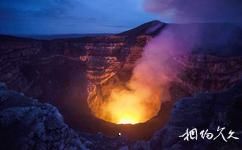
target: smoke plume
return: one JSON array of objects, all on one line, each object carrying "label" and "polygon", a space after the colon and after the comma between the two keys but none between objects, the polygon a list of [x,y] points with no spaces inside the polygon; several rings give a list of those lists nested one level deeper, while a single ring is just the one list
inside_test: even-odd
[{"label": "smoke plume", "polygon": [[181,67],[176,59],[191,52],[195,49],[220,49],[224,46],[222,41],[227,41],[237,33],[237,27],[231,27],[236,30],[232,31],[230,25],[224,24],[219,25],[215,24],[191,24],[193,22],[237,22],[242,19],[241,12],[242,14],[242,2],[235,0],[230,1],[224,0],[205,0],[201,1],[195,0],[145,0],[145,9],[159,14],[166,17],[171,17],[174,22],[189,22],[190,24],[177,25],[178,24],[170,24],[165,27],[160,34],[147,43],[141,59],[137,62],[130,80],[125,87],[117,87],[113,89],[110,96],[102,105],[102,111],[97,116],[108,121],[120,124],[125,124],[129,123],[133,124],[147,121],[153,117],[159,112],[161,104],[165,101],[169,99],[169,88],[170,82],[176,80],[177,75],[181,72]]},{"label": "smoke plume", "polygon": [[113,89],[111,95],[108,99],[103,106],[101,118],[108,121],[116,123],[123,124],[129,123],[133,124],[147,121],[153,117],[158,113],[160,109],[161,103],[169,99],[169,81],[175,80],[176,76],[180,71],[179,67],[176,62],[175,59],[180,56],[184,55],[189,52],[195,42],[190,39],[196,39],[197,34],[196,32],[197,28],[189,28],[190,34],[183,28],[183,30],[179,29],[179,26],[169,26],[157,37],[151,40],[146,46],[144,50],[143,55],[137,63],[130,80],[127,84],[126,88],[120,87]]},{"label": "smoke plume", "polygon": [[241,22],[242,18],[242,1],[240,0],[144,0],[144,4],[145,10],[158,14],[161,16],[161,20],[169,20],[172,22],[182,23],[187,22],[185,23],[192,22]]}]

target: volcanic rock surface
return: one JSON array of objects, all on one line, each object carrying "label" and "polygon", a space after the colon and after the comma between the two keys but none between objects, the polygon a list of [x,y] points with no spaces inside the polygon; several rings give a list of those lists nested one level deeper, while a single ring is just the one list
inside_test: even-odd
[{"label": "volcanic rock surface", "polygon": [[79,133],[70,128],[67,124],[65,124],[62,116],[55,106],[45,103],[41,103],[36,99],[29,98],[23,95],[25,94],[9,90],[6,87],[4,83],[0,83],[0,142],[0,149],[17,149],[26,150],[35,149],[39,150],[50,149],[73,149],[77,150],[98,149],[115,149],[122,146],[126,143],[125,139],[121,138],[109,138],[102,135],[101,133],[96,135],[92,135],[85,133]]},{"label": "volcanic rock surface", "polygon": [[[0,148],[3,149],[84,149],[89,149],[94,150],[98,149],[102,150],[111,149],[150,150],[155,150],[166,149],[175,150],[179,149],[183,150],[192,149],[225,149],[238,149],[242,147],[242,122],[241,117],[242,101],[242,97],[241,93],[242,89],[242,80],[240,83],[230,89],[223,92],[207,93],[202,93],[198,94],[194,97],[187,97],[178,101],[174,106],[171,117],[167,125],[162,129],[154,134],[150,140],[130,142],[124,137],[107,137],[100,133],[98,134],[92,134],[82,133],[75,131],[65,124],[62,116],[56,108],[49,104],[45,104],[38,102],[38,100],[26,97],[23,93],[19,93],[14,91],[8,90],[4,84],[0,82],[0,141]],[[200,138],[196,141],[186,141],[182,138],[179,138],[180,135],[184,134],[187,128],[208,129],[215,134],[218,126],[227,127],[223,134],[227,137],[230,129],[235,132],[234,137],[240,138],[240,140],[232,139],[227,142],[222,141],[222,137],[216,141],[204,140]]]},{"label": "volcanic rock surface", "polygon": [[[162,104],[160,113],[157,116],[146,123],[133,126],[125,125],[115,125],[98,119],[94,117],[88,107],[88,105],[97,100],[104,100],[109,95],[112,88],[126,83],[129,79],[136,62],[142,55],[145,45],[169,25],[154,20],[153,22],[147,23],[132,30],[115,35],[61,39],[51,40],[40,40],[7,36],[0,36],[0,81],[5,82],[9,88],[26,94],[27,96],[39,99],[43,102],[47,102],[57,106],[68,124],[79,131],[95,133],[101,131],[108,135],[116,135],[120,132],[132,139],[149,139],[154,132],[163,127],[169,118],[169,113],[175,101],[185,96],[191,96],[198,92],[210,92],[221,91],[232,87],[241,79],[242,71],[242,64],[241,53],[242,45],[241,28],[232,26],[228,24],[206,24],[204,29],[211,39],[204,42],[208,45],[203,45],[194,50],[190,55],[171,59],[183,70],[178,76],[178,80],[172,82],[170,86],[171,100]],[[231,41],[222,46],[214,44],[212,39],[219,39],[220,35],[225,32],[233,31],[233,37]]]},{"label": "volcanic rock surface", "polygon": [[[202,149],[221,150],[227,150],[232,149],[234,150],[241,149],[242,145],[241,139],[242,135],[242,120],[241,116],[242,102],[242,97],[241,93],[242,89],[242,83],[240,80],[240,83],[228,90],[221,92],[204,93],[200,93],[192,97],[186,97],[181,99],[177,101],[173,108],[171,116],[169,121],[167,125],[162,129],[154,134],[150,140],[145,142],[143,141],[138,142],[131,146],[134,149],[144,149],[161,150],[159,149],[174,150],[180,149],[182,150],[193,149],[204,150]],[[214,141],[205,140],[198,136],[198,140],[191,140],[187,141],[183,139],[186,137],[180,137],[178,136],[185,134],[187,129],[197,128],[199,135],[199,131],[208,129],[209,132],[214,134],[214,137],[218,135],[217,127],[225,127],[225,130],[222,132],[226,140],[230,130],[235,131],[234,137],[238,137],[240,139],[231,139],[225,142],[221,136]]]}]

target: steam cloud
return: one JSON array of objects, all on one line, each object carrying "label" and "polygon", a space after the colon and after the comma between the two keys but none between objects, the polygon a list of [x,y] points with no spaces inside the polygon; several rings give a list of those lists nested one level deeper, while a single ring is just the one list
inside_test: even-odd
[{"label": "steam cloud", "polygon": [[[183,55],[186,55],[192,51],[204,45],[213,46],[221,46],[221,42],[228,39],[233,36],[235,32],[232,32],[230,27],[225,26],[215,26],[211,28],[211,24],[188,24],[184,25],[168,24],[162,32],[148,43],[145,48],[141,59],[137,63],[130,80],[125,87],[118,87],[112,90],[111,95],[102,105],[102,113],[97,114],[99,117],[111,122],[124,124],[129,123],[135,123],[144,122],[152,118],[159,112],[161,103],[169,99],[170,97],[169,87],[170,81],[176,80],[176,78],[181,68],[175,59]],[[157,13],[166,17],[173,17],[174,22],[240,22],[237,20],[242,20],[242,1],[236,0],[229,1],[225,0],[200,0],[202,1],[194,0],[145,0],[145,9]],[[226,28],[226,34],[221,34],[221,31],[225,31]]]},{"label": "steam cloud", "polygon": [[167,21],[167,17],[173,19],[170,21],[175,22],[180,22],[178,23],[185,22],[241,22],[242,18],[242,1],[240,0],[144,0],[144,6],[147,11],[153,12],[158,14],[161,16],[161,20],[165,19]]},{"label": "steam cloud", "polygon": [[[208,28],[202,24],[192,24],[180,25],[170,24],[156,37],[145,47],[143,55],[137,64],[134,70],[133,75],[128,85],[128,86],[135,94],[137,98],[134,102],[133,106],[137,106],[142,105],[144,112],[142,111],[141,115],[146,116],[145,119],[149,119],[155,115],[156,115],[160,108],[160,104],[169,98],[169,82],[176,79],[177,74],[181,71],[178,63],[176,63],[175,59],[192,51],[195,47],[197,48],[207,42],[208,33],[204,39],[203,37],[205,32]],[[242,18],[242,1],[236,0],[229,1],[225,0],[200,0],[202,1],[194,0],[145,0],[145,9],[162,15],[167,15],[164,17],[173,17],[175,22],[239,22]],[[209,39],[215,42],[213,44],[217,42],[220,45],[219,39]],[[228,36],[223,35],[223,39],[227,39]],[[121,99],[117,99],[118,102]],[[229,31],[229,36],[231,32]],[[216,34],[220,32],[215,32]]]},{"label": "steam cloud", "polygon": [[[182,31],[179,26],[169,26],[157,37],[151,40],[145,48],[143,54],[142,58],[138,61],[134,70],[131,78],[127,85],[127,88],[120,87],[113,89],[110,97],[103,106],[103,113],[99,117],[112,122],[124,124],[129,123],[135,123],[144,122],[152,118],[159,112],[161,103],[169,99],[169,82],[175,79],[177,75],[180,71],[179,67],[175,60],[176,58],[189,52],[192,48],[195,41],[191,41],[191,39],[196,39],[197,33],[197,28],[193,28],[189,27],[186,31],[183,26]],[[188,35],[188,30],[191,31]]]}]

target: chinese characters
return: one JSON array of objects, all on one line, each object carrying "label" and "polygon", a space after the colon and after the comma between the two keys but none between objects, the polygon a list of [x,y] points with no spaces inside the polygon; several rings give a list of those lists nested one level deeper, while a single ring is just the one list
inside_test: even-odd
[{"label": "chinese characters", "polygon": [[220,138],[225,142],[228,142],[228,140],[233,140],[231,139],[238,140],[239,140],[239,137],[234,136],[235,132],[231,130],[227,133],[226,134],[224,130],[227,129],[224,127],[220,128],[222,127],[218,126],[217,131],[217,133],[215,134],[211,132],[210,133],[208,129],[203,130],[199,131],[198,132],[197,128],[194,128],[190,130],[188,129],[186,129],[185,133],[179,136],[179,138],[183,138],[184,141],[197,140],[198,140],[198,138],[210,140],[216,140]]}]

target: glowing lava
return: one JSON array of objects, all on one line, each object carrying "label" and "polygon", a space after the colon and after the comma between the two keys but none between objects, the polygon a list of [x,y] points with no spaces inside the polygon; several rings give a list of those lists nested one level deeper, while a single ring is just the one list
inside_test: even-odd
[{"label": "glowing lava", "polygon": [[[182,70],[179,64],[176,63],[175,58],[183,56],[186,51],[190,49],[190,45],[186,43],[182,38],[177,39],[177,35],[173,28],[170,29],[168,28],[159,36],[151,40],[146,46],[142,54],[142,57],[138,60],[134,69],[131,77],[127,84],[122,83],[118,84],[110,82],[102,88],[93,88],[93,95],[91,92],[88,104],[92,111],[95,116],[106,121],[118,124],[132,124],[143,123],[149,120],[158,114],[162,102],[166,101],[170,99],[170,82],[175,80],[178,73]],[[181,35],[187,35],[182,33]],[[183,43],[185,42],[185,46]]]},{"label": "glowing lava", "polygon": [[142,87],[142,88],[134,87],[130,85],[131,89],[121,89],[119,88],[113,89],[110,96],[102,106],[102,113],[98,117],[103,119],[104,120],[118,124],[134,124],[141,123],[145,122],[155,116],[158,112],[160,108],[160,92],[158,91],[152,91],[148,88],[143,87],[147,87],[143,85],[138,87]]},{"label": "glowing lava", "polygon": [[135,124],[140,122],[144,122],[146,121],[145,116],[146,118],[144,107],[140,102],[139,104],[139,98],[134,92],[126,90],[122,90],[114,89],[108,102],[105,107],[105,108],[111,115],[110,119],[109,121],[120,124]]},{"label": "glowing lava", "polygon": [[[131,79],[126,86],[115,87],[115,88],[111,90],[110,96],[102,100],[98,99],[89,102],[89,105],[93,112],[95,116],[104,120],[110,122],[118,124],[132,124],[143,123],[147,121],[156,116],[160,109],[161,102],[161,95],[164,99],[164,90],[162,90],[160,82],[157,82],[157,79],[151,77],[148,75],[154,71],[150,64],[140,64],[136,67]],[[165,83],[165,78],[159,77]]]}]

